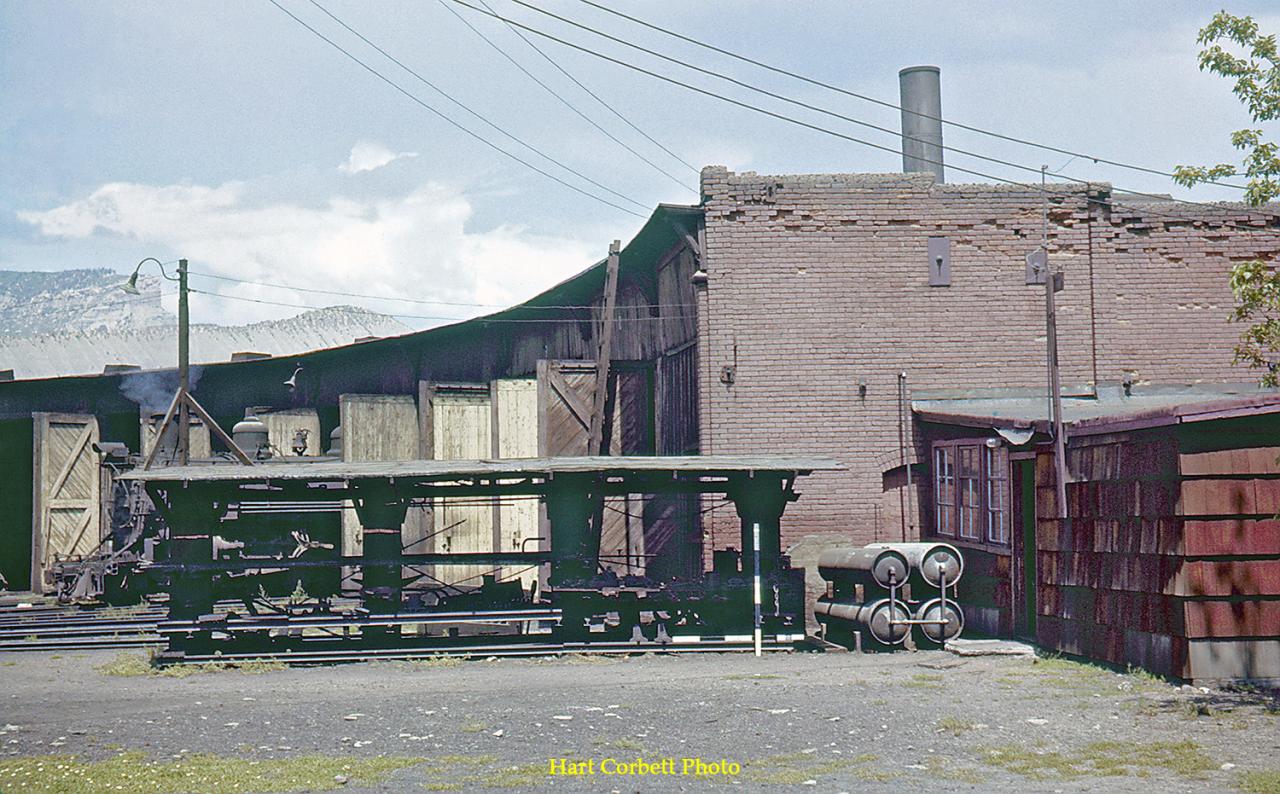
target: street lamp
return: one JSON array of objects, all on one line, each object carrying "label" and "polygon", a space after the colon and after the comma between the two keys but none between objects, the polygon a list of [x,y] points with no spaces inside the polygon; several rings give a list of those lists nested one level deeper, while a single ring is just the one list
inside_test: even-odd
[{"label": "street lamp", "polygon": [[153,257],[147,257],[139,262],[126,284],[120,286],[122,290],[133,295],[141,294],[137,282],[141,268],[149,262],[154,262],[159,268],[164,279],[178,282],[178,364],[179,384],[173,400],[157,431],[156,442],[144,463],[143,469],[149,469],[160,448],[160,440],[176,414],[178,421],[178,463],[183,466],[189,464],[190,446],[190,411],[194,410],[211,430],[225,443],[241,463],[252,466],[252,462],[190,393],[189,330],[189,308],[188,259],[178,259],[176,276],[170,276],[164,267],[164,263]]}]

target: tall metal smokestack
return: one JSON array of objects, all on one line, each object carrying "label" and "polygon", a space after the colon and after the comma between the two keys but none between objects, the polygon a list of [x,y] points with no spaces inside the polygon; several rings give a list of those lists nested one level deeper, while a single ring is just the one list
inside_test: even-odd
[{"label": "tall metal smokestack", "polygon": [[940,69],[935,66],[913,66],[899,71],[903,162],[903,172],[932,172],[935,176],[937,183],[945,183],[943,161],[940,83]]}]

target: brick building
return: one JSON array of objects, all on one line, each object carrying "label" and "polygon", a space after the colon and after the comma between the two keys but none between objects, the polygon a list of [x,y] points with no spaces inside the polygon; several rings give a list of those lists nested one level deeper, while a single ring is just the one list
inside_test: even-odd
[{"label": "brick building", "polygon": [[[1274,255],[1280,247],[1280,222],[1240,206],[1213,209],[1113,196],[1108,185],[1050,185],[1047,202],[1038,187],[937,184],[931,174],[769,176],[712,168],[703,171],[706,287],[698,292],[701,450],[705,453],[797,449],[832,455],[846,463],[848,471],[814,476],[790,514],[789,541],[828,534],[855,541],[902,536],[905,473],[902,469],[903,398],[897,381],[904,372],[910,397],[991,389],[1046,393],[1044,286],[1027,283],[1025,256],[1040,244],[1045,203],[1049,258],[1065,275],[1065,289],[1058,294],[1058,332],[1064,394],[1087,397],[1105,384],[1249,383],[1255,375],[1232,365],[1232,350],[1241,329],[1227,321],[1233,301],[1227,278],[1233,262]],[[919,528],[929,491],[917,478],[908,525]],[[713,522],[715,538],[732,536],[726,519]],[[913,461],[929,460],[916,431]],[[949,272],[939,279],[935,252],[943,252]]]}]

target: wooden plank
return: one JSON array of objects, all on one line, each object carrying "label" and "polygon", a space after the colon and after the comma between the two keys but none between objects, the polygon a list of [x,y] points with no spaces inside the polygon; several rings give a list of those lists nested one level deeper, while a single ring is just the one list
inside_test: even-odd
[{"label": "wooden plank", "polygon": [[72,443],[70,449],[66,454],[66,460],[51,483],[47,487],[47,492],[50,498],[56,499],[64,486],[72,470],[76,465],[95,429],[96,422],[92,424],[86,424]]},{"label": "wooden plank", "polygon": [[[343,434],[343,464],[336,464],[340,470],[344,465],[357,466],[361,464],[374,467],[401,465],[411,466],[418,453],[417,408],[413,397],[406,395],[381,395],[345,394],[339,396],[339,413]],[[354,509],[348,504],[343,512],[343,556],[360,556],[363,552],[363,532]],[[268,468],[291,469],[311,469],[312,465],[318,466],[335,465],[322,463],[301,467],[286,462],[254,466],[254,471]]]},{"label": "wooden plank", "polygon": [[1268,600],[1246,600],[1242,601],[1189,601],[1182,604],[1185,614],[1185,636],[1192,638],[1214,637],[1219,638],[1280,638],[1280,601]]},{"label": "wooden plank", "polygon": [[547,381],[550,393],[562,401],[572,417],[576,419],[584,431],[589,431],[591,426],[592,408],[584,401],[582,397],[561,371],[558,362],[550,362],[547,371]]},{"label": "wooden plank", "polygon": [[620,242],[616,240],[611,243],[608,256],[600,342],[596,356],[597,368],[590,425],[588,455],[601,455],[609,453],[604,441],[605,414],[610,382],[610,372],[613,350],[612,344],[614,332],[618,279]]},{"label": "wooden plank", "polygon": [[[320,421],[318,413],[314,408],[296,408],[298,409],[258,410],[256,414],[259,420],[267,427],[273,456],[281,458],[314,457],[324,454],[327,439],[322,438]],[[299,431],[306,431],[306,444],[300,457],[293,452],[294,440]],[[193,440],[193,454],[196,445]]]},{"label": "wooden plank", "polygon": [[[500,459],[537,457],[538,453],[539,435],[539,414],[538,397],[540,384],[534,379],[504,379],[492,383],[495,428],[493,434],[494,457]],[[495,532],[500,532],[496,549],[518,551],[525,550],[526,541],[539,536],[539,501],[532,499],[500,501],[496,506]],[[535,568],[518,574],[523,586],[527,587],[537,579],[539,571]],[[515,576],[521,568],[510,566],[503,571],[504,577]]]},{"label": "wooden plank", "polygon": [[1196,476],[1260,474],[1280,474],[1280,447],[1269,446],[1239,449],[1231,449],[1178,455],[1179,469],[1183,476]]},{"label": "wooden plank", "polygon": [[1216,520],[1186,520],[1185,525],[1185,552],[1188,556],[1269,555],[1280,555],[1280,521],[1268,519],[1233,518]]},{"label": "wooden plank", "polygon": [[[433,399],[433,459],[440,461],[483,458],[493,455],[491,392],[481,385],[465,389],[451,389],[437,385]],[[493,507],[474,498],[436,500],[435,521],[440,530],[436,540],[440,551],[450,553],[484,552],[494,550]],[[435,566],[434,575],[444,583],[455,584],[479,585],[481,577],[495,568],[489,565]]]}]

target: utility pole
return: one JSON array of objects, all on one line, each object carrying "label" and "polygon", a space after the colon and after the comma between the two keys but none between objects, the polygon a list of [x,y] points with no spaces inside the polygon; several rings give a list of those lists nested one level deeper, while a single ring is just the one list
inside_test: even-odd
[{"label": "utility pole", "polygon": [[1046,175],[1047,165],[1041,165],[1042,184],[1042,246],[1045,271],[1045,301],[1048,371],[1054,450],[1057,514],[1060,519],[1067,518],[1066,486],[1067,470],[1065,451],[1065,433],[1062,416],[1061,387],[1056,324],[1056,302],[1055,293],[1064,287],[1063,274],[1049,266],[1047,236],[1048,232]]},{"label": "utility pole", "polygon": [[[179,259],[177,269],[179,290],[178,301],[178,348],[179,390],[181,395],[188,396],[190,391],[189,345],[188,259]],[[179,465],[185,466],[189,464],[190,448],[190,407],[187,399],[180,399],[179,404],[178,429]]]},{"label": "utility pole", "polygon": [[216,437],[223,442],[238,461],[245,465],[253,465],[253,461],[247,456],[190,393],[189,306],[188,259],[178,259],[177,276],[172,278],[164,269],[164,264],[152,256],[139,262],[129,280],[120,288],[132,295],[142,294],[137,284],[142,266],[150,262],[156,263],[166,281],[178,281],[178,388],[170,406],[156,430],[156,440],[142,467],[145,471],[150,468],[161,447],[161,441],[170,424],[176,420],[178,424],[177,452],[179,465],[188,465],[190,458],[190,412],[194,411]]}]

